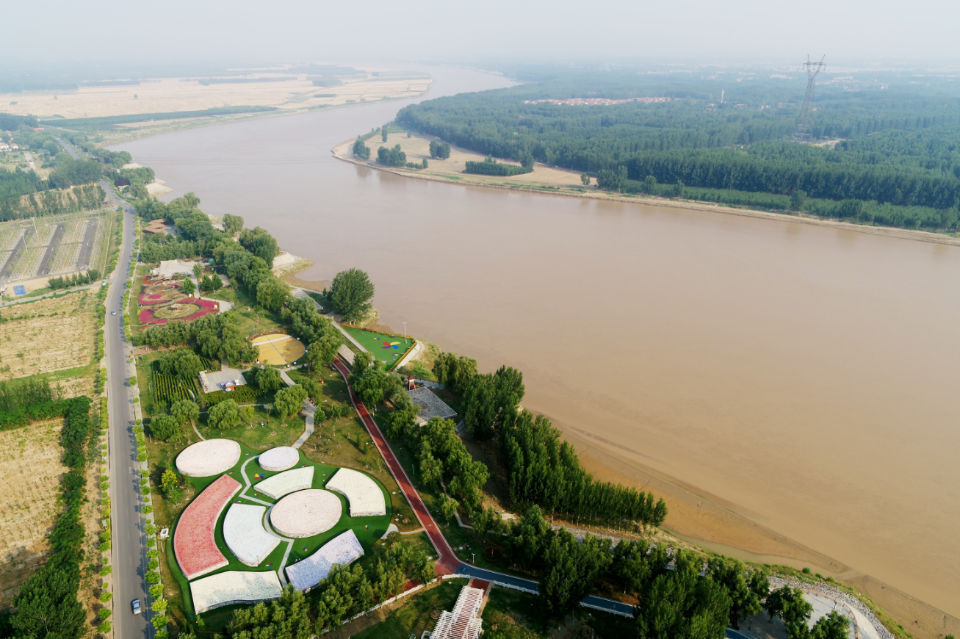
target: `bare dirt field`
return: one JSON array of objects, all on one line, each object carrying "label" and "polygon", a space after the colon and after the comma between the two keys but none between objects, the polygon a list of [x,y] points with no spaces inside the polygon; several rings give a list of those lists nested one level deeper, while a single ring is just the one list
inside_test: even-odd
[{"label": "bare dirt field", "polygon": [[0,333],[0,380],[63,370],[83,366],[90,363],[94,353],[95,320],[93,311],[96,304],[96,294],[89,289],[55,298],[44,299],[34,302],[14,305],[3,309],[1,314],[4,318],[3,329]]},{"label": "bare dirt field", "polygon": [[[0,102],[7,112],[23,115],[32,114],[42,118],[58,117],[79,118],[202,110],[227,106],[263,106],[289,110],[296,110],[418,95],[427,89],[430,81],[426,76],[377,75],[373,72],[343,79],[343,83],[333,86],[314,86],[307,75],[281,72],[239,77],[243,82],[204,84],[197,78],[174,78],[148,79],[135,84],[121,86],[83,87],[73,91],[55,90],[0,94]],[[252,77],[272,79],[264,82],[251,82]]]},{"label": "bare dirt field", "polygon": [[5,488],[0,494],[0,607],[7,607],[20,585],[36,570],[50,546],[46,538],[58,512],[59,479],[66,469],[62,464],[59,437],[61,425],[58,419],[0,432],[0,477],[4,478]]}]

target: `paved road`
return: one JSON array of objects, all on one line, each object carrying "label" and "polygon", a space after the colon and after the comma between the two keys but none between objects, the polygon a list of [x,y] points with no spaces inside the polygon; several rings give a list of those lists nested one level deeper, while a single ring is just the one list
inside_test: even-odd
[{"label": "paved road", "polygon": [[[122,323],[122,301],[133,253],[135,220],[132,207],[115,196],[111,186],[104,181],[101,185],[107,194],[107,202],[123,208],[122,244],[116,269],[110,279],[105,305],[106,310],[104,330],[109,412],[109,468],[112,515],[112,571],[114,611],[112,618],[115,638],[153,637],[154,629],[147,621],[150,614],[145,582],[146,567],[145,546],[146,539],[140,514],[139,464],[136,460],[136,443],[132,432],[133,414],[127,383],[130,373],[128,362],[133,348],[125,339]],[[133,599],[141,599],[144,615],[134,617],[129,606]],[[68,153],[75,154],[75,150],[65,143]]]},{"label": "paved road", "polygon": [[[132,429],[134,416],[127,381],[130,376],[129,359],[132,355],[132,347],[124,336],[122,322],[123,315],[122,302],[133,254],[135,235],[135,220],[132,206],[116,196],[109,181],[101,180],[107,203],[114,207],[120,206],[123,210],[122,244],[116,268],[111,276],[105,304],[106,311],[104,328],[109,412],[109,467],[112,522],[112,571],[114,612],[112,619],[115,639],[152,637],[155,631],[148,621],[151,614],[146,589],[146,538],[140,512],[139,469],[141,464],[136,461],[136,443]],[[143,614],[139,616],[132,615],[130,604],[133,599],[141,599]],[[67,153],[76,159],[80,154],[68,141],[58,139]]]}]

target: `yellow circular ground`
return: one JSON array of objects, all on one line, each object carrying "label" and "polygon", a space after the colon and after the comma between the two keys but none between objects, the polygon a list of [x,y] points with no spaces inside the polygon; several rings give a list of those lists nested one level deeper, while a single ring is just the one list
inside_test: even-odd
[{"label": "yellow circular ground", "polygon": [[306,350],[302,343],[297,339],[285,334],[269,334],[256,337],[251,340],[258,350],[260,364],[279,365],[290,364],[302,357]]}]

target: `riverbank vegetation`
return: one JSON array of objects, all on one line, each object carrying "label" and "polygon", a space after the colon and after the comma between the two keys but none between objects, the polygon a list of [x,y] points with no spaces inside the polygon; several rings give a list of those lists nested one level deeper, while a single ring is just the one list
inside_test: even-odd
[{"label": "riverbank vegetation", "polygon": [[956,232],[960,226],[960,154],[960,109],[955,98],[960,88],[954,80],[936,78],[917,86],[909,76],[823,81],[809,140],[794,143],[801,91],[797,81],[751,75],[676,73],[668,79],[656,74],[610,72],[585,75],[567,74],[512,88],[435,99],[401,109],[397,122],[480,154],[522,162],[527,158],[597,177],[599,189],[692,199],[707,193],[689,188],[714,190],[706,200],[727,204],[803,212],[866,223]]}]

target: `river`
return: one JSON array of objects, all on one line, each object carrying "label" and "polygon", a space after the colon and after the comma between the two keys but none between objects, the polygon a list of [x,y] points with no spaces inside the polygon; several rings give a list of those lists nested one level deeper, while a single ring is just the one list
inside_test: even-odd
[{"label": "river", "polygon": [[[366,104],[168,133],[120,145],[174,188],[174,195],[194,191],[210,214],[235,213],[275,234],[283,248],[314,261],[304,278],[327,279],[339,270],[357,265],[369,272],[377,287],[375,302],[384,323],[477,359],[486,371],[506,362],[523,371],[527,388],[524,406],[548,414],[584,455],[589,467],[603,477],[627,479],[665,494],[672,509],[666,525],[681,535],[776,561],[812,566],[853,581],[882,601],[885,590],[866,575],[960,617],[960,455],[960,373],[960,248],[822,226],[644,205],[513,192],[409,179],[338,161],[330,155],[331,146],[388,121],[405,101]],[[505,79],[479,72],[438,70],[430,96],[504,86]]]}]

